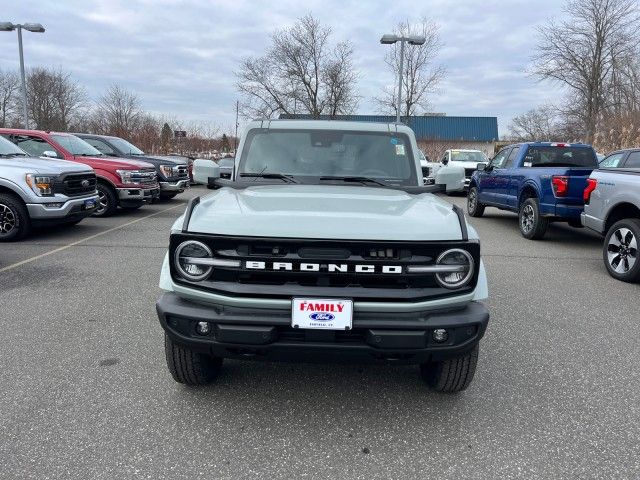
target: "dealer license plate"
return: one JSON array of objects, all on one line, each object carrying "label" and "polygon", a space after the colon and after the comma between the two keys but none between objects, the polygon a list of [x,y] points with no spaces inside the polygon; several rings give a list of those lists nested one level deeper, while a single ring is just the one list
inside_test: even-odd
[{"label": "dealer license plate", "polygon": [[95,208],[97,204],[95,200],[93,199],[89,199],[84,201],[84,208],[85,210],[89,210]]},{"label": "dealer license plate", "polygon": [[353,304],[352,300],[336,299],[294,298],[292,301],[292,324],[293,328],[308,329],[349,330],[352,328]]}]

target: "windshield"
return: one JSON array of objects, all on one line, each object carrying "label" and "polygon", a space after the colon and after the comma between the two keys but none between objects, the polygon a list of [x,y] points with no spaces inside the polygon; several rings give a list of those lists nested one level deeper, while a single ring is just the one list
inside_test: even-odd
[{"label": "windshield", "polygon": [[116,137],[110,137],[109,141],[116,149],[122,152],[127,155],[144,155],[144,152],[129,142],[123,139]]},{"label": "windshield", "polygon": [[102,156],[103,154],[85,141],[72,135],[54,135],[51,136],[57,143],[73,155],[98,156]]},{"label": "windshield", "polygon": [[487,162],[488,160],[484,153],[480,151],[461,151],[451,150],[451,160],[453,161],[478,163],[479,162]]},{"label": "windshield", "polygon": [[597,168],[597,160],[594,152],[591,148],[581,147],[538,146],[529,146],[524,161],[524,167],[551,167],[555,166],[582,167]]},{"label": "windshield", "polygon": [[0,156],[14,156],[12,155],[21,156],[27,156],[26,152],[21,149],[13,143],[0,135]]},{"label": "windshield", "polygon": [[393,185],[417,185],[415,169],[409,138],[404,134],[393,134],[386,132],[358,132],[326,130],[250,130],[245,142],[238,170],[240,176],[263,174],[274,174],[287,175],[302,183],[317,183],[322,180],[335,180],[321,177],[363,177],[375,179]]}]

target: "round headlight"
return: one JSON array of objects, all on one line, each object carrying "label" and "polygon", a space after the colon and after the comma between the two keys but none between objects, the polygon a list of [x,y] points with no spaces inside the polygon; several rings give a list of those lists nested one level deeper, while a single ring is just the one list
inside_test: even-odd
[{"label": "round headlight", "polygon": [[465,250],[459,249],[452,249],[444,252],[437,258],[436,265],[444,267],[451,267],[449,271],[445,271],[436,274],[436,279],[441,286],[446,288],[453,289],[462,287],[470,281],[474,272],[474,260],[470,253]]},{"label": "round headlight", "polygon": [[209,276],[214,267],[206,261],[212,259],[212,250],[206,245],[197,241],[190,240],[182,243],[176,248],[175,255],[175,266],[182,277],[190,281],[199,281],[204,279]]}]

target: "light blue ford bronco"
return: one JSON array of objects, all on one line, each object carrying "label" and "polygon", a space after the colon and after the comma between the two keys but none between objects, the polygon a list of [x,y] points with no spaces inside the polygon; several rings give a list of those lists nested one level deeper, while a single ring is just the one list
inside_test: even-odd
[{"label": "light blue ford bronco", "polygon": [[490,318],[484,302],[489,292],[478,237],[460,210],[432,193],[439,191],[461,191],[464,187],[464,168],[447,166],[439,170],[433,186],[424,186],[416,141],[412,130],[403,125],[328,121],[265,120],[250,123],[241,140],[231,180],[220,179],[217,164],[198,159],[194,166],[195,179],[215,190],[210,195],[191,199],[185,213],[173,225],[159,285],[165,291],[155,305],[164,332],[167,365],[175,381],[190,385],[208,384],[218,375],[223,358],[300,361],[354,361],[420,364],[422,377],[432,389],[453,393],[467,388],[474,375],[481,340]]}]

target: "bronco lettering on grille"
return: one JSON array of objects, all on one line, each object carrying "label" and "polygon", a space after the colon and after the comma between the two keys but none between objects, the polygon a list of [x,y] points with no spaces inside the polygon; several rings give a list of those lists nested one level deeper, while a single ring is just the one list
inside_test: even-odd
[{"label": "bronco lettering on grille", "polygon": [[348,264],[340,264],[302,263],[296,264],[288,262],[245,261],[245,268],[253,270],[284,271],[317,272],[322,271],[326,271],[330,273],[371,273],[394,274],[403,274],[403,266],[395,265]]}]

